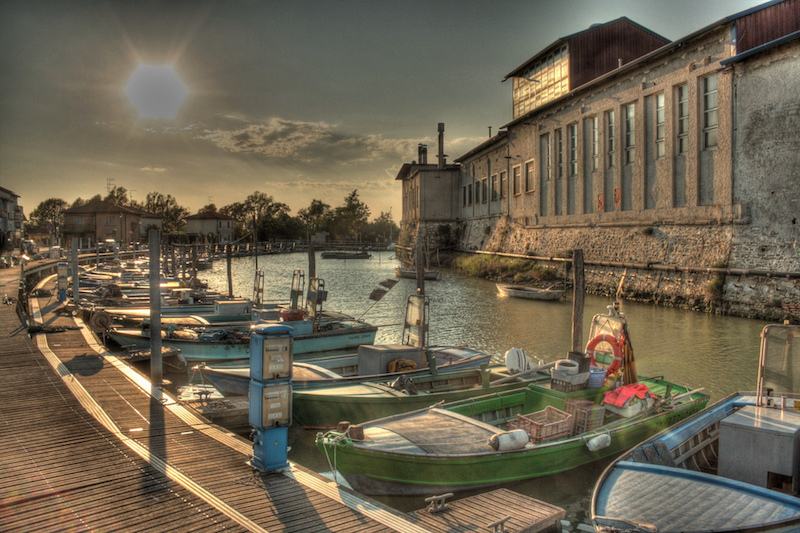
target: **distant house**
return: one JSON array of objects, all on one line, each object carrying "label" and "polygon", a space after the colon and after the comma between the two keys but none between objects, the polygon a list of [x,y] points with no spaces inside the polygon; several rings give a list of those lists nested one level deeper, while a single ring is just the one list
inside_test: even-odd
[{"label": "distant house", "polygon": [[234,218],[214,211],[207,211],[188,216],[184,219],[187,224],[186,230],[187,234],[198,236],[204,240],[211,242],[223,243],[233,241],[234,229]]},{"label": "distant house", "polygon": [[18,200],[20,196],[7,189],[0,187],[0,232],[3,236],[0,236],[0,247],[7,242],[15,242],[22,238],[22,222],[24,218],[21,206],[18,205]]},{"label": "distant house", "polygon": [[94,200],[84,205],[64,210],[65,222],[63,234],[66,246],[71,246],[72,239],[80,239],[80,247],[93,247],[99,242],[112,239],[123,245],[134,243],[142,240],[142,236],[146,231],[150,224],[160,227],[160,217],[137,208],[119,205],[103,200]]}]

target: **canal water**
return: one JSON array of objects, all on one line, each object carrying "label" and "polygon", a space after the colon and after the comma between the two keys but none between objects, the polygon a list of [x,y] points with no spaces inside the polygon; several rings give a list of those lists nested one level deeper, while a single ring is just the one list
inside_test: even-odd
[{"label": "canal water", "polygon": [[[755,390],[761,331],[767,322],[731,317],[724,317],[621,300],[621,310],[626,315],[639,375],[662,375],[671,381],[694,388],[702,388],[716,401],[737,390]],[[430,323],[429,344],[464,345],[494,354],[500,363],[506,351],[513,347],[524,349],[530,359],[550,361],[567,357],[571,343],[572,298],[562,302],[545,302],[499,297],[494,282],[467,277],[450,270],[443,270],[440,281],[426,281],[425,294],[430,298]],[[402,279],[377,302],[370,300],[369,295],[385,279],[395,279],[394,268],[400,265],[391,251],[374,252],[369,260],[322,259],[316,254],[316,273],[325,283],[328,294],[325,309],[345,312],[379,326],[376,344],[401,342],[404,309],[407,296],[416,293],[416,280]],[[569,472],[514,485],[511,489],[565,508],[568,520],[585,523],[593,484],[610,459]],[[264,300],[288,302],[292,275],[295,269],[303,269],[308,277],[308,256],[304,252],[257,257],[258,269],[264,272]],[[290,427],[291,460],[319,472],[332,470],[326,459],[313,445],[315,432]],[[256,257],[232,259],[233,294],[242,297],[253,297]],[[225,292],[228,286],[226,261],[214,262],[213,270],[199,272],[199,277],[208,281],[211,288]],[[612,299],[586,295],[584,311],[584,336],[588,333],[593,314],[605,314]],[[424,507],[425,503],[418,498],[378,498],[401,510],[407,511]]]}]

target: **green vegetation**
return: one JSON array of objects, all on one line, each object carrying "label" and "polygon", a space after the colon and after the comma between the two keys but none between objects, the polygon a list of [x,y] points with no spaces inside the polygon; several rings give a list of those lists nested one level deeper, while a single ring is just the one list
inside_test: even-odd
[{"label": "green vegetation", "polygon": [[453,268],[454,268],[469,276],[504,281],[511,281],[522,284],[551,281],[559,278],[557,269],[540,265],[536,261],[519,258],[512,258],[484,255],[473,255],[467,256],[461,255],[454,259]]}]

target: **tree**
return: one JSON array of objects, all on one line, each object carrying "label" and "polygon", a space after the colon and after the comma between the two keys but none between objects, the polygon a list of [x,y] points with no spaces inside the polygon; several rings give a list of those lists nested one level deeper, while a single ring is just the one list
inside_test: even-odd
[{"label": "tree", "polygon": [[128,192],[126,188],[114,186],[108,193],[104,200],[111,203],[122,206],[130,206],[131,202],[128,196]]},{"label": "tree", "polygon": [[217,212],[217,208],[215,204],[211,203],[207,205],[200,208],[199,213],[215,213]]},{"label": "tree", "polygon": [[314,199],[311,203],[308,208],[303,208],[298,211],[298,217],[306,226],[309,233],[316,233],[322,230],[326,217],[330,212],[330,206],[320,200]]},{"label": "tree", "polygon": [[394,222],[390,211],[386,213],[381,212],[380,216],[362,228],[362,235],[365,241],[375,241],[390,242],[399,235],[400,229]]},{"label": "tree", "polygon": [[189,211],[184,207],[179,205],[176,200],[172,195],[165,195],[156,191],[147,194],[144,210],[162,217],[162,232],[182,231],[185,227],[184,218],[189,215]]},{"label": "tree", "polygon": [[32,225],[39,226],[47,228],[51,236],[58,237],[63,230],[64,222],[64,216],[63,211],[67,209],[67,201],[57,198],[50,198],[40,203],[30,214],[29,217]]},{"label": "tree", "polygon": [[344,205],[336,208],[333,213],[330,227],[330,231],[335,240],[353,239],[359,236],[361,229],[367,222],[370,212],[369,208],[359,200],[357,189],[344,198]]}]

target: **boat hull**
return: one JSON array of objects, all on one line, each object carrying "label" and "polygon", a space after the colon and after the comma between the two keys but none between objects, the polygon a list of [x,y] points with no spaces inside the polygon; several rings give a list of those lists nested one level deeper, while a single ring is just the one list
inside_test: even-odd
[{"label": "boat hull", "polygon": [[565,291],[561,290],[545,289],[540,289],[518,285],[498,284],[496,286],[499,293],[503,296],[544,301],[555,301],[564,298]]},{"label": "boat hull", "polygon": [[[403,440],[380,450],[379,443],[371,442],[367,445],[344,439],[334,443],[338,435],[334,432],[318,436],[317,445],[328,457],[336,457],[333,467],[343,474],[354,489],[370,495],[424,495],[480,489],[560,473],[623,452],[643,439],[677,422],[704,407],[709,398],[704,395],[697,400],[686,404],[681,408],[625,422],[602,429],[611,436],[611,443],[601,450],[591,451],[585,443],[596,434],[577,436],[509,451],[499,452],[490,449],[476,453],[421,453],[417,451],[403,451],[409,447]],[[484,398],[477,398],[454,404],[446,409],[476,419],[481,413],[502,408],[505,413],[521,413],[526,394],[531,394],[530,389]],[[373,426],[381,427],[381,423],[392,420],[388,418],[363,424],[365,433]],[[444,433],[435,428],[424,437],[433,440],[443,438]],[[664,390],[666,385],[656,387],[647,382],[652,391]],[[433,441],[427,441],[426,449],[433,449]]]},{"label": "boat hull", "polygon": [[[373,325],[355,328],[343,328],[295,337],[293,344],[294,358],[308,358],[319,352],[353,349],[361,345],[374,344],[377,328]],[[217,342],[188,340],[162,337],[162,346],[179,349],[188,363],[220,361],[218,362],[249,361],[250,349],[249,340],[244,342]],[[124,347],[131,346],[137,349],[150,348],[150,339],[138,330],[110,330],[107,335],[118,344]]]}]

